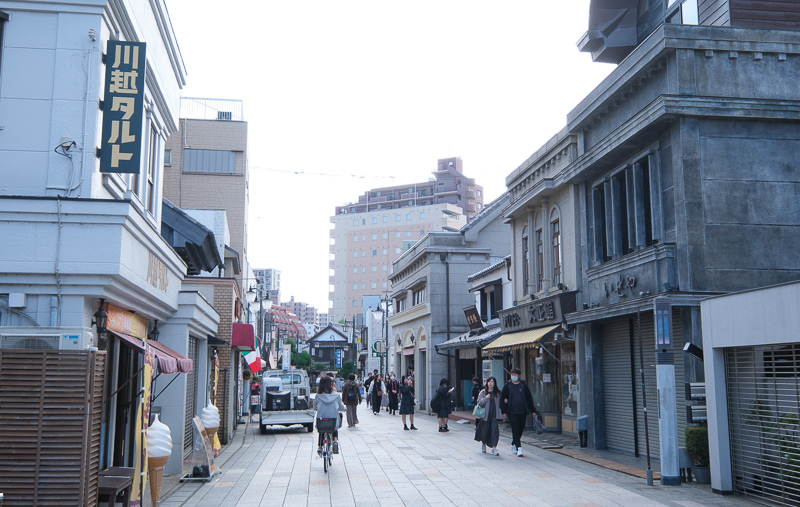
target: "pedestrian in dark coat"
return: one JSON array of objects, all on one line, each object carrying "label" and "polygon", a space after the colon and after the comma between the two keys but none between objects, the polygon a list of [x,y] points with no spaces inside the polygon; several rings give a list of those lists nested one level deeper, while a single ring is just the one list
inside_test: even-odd
[{"label": "pedestrian in dark coat", "polygon": [[380,374],[376,374],[371,382],[369,392],[369,398],[371,402],[374,415],[379,415],[383,396],[385,392],[385,387]]},{"label": "pedestrian in dark coat", "polygon": [[343,386],[342,391],[342,400],[346,408],[346,412],[348,427],[351,428],[358,424],[357,409],[362,400],[360,389],[353,373],[349,373],[348,380]]},{"label": "pedestrian in dark coat", "polygon": [[[472,382],[473,382],[472,395],[472,400],[473,406],[477,405],[478,396],[482,389],[482,386],[480,385],[480,381],[477,377],[473,377]],[[475,424],[476,426],[475,431],[474,440],[480,441],[479,428],[480,418],[476,417]]]},{"label": "pedestrian in dark coat", "polygon": [[501,409],[504,419],[508,419],[512,430],[512,453],[516,453],[519,458],[523,456],[521,445],[521,437],[528,414],[531,414],[533,418],[537,417],[536,411],[531,392],[525,382],[520,380],[520,375],[521,371],[517,368],[511,369],[511,381],[506,383],[502,389],[501,398]]},{"label": "pedestrian in dark coat", "polygon": [[[415,401],[413,383],[411,379],[403,376],[399,386],[399,392],[401,397],[400,408],[399,408],[404,427],[404,430],[418,430],[414,425]],[[406,424],[406,416],[409,415],[411,424],[410,429]]]},{"label": "pedestrian in dark coat", "polygon": [[394,415],[398,409],[399,399],[399,389],[400,385],[395,376],[393,372],[390,376],[390,378],[386,384],[388,395],[388,409],[391,415]]},{"label": "pedestrian in dark coat", "polygon": [[442,378],[434,396],[438,396],[439,406],[437,415],[439,422],[439,432],[447,432],[450,430],[447,426],[449,415],[452,411],[450,404],[451,393],[454,389],[454,387],[449,387],[449,380],[446,378]]},{"label": "pedestrian in dark coat", "polygon": [[478,396],[478,405],[486,409],[485,415],[478,427],[478,431],[482,445],[482,452],[486,453],[487,447],[491,448],[491,454],[495,456],[499,456],[497,448],[499,437],[499,420],[504,419],[500,408],[501,396],[501,392],[497,385],[496,377],[489,377],[485,386],[480,392]]}]

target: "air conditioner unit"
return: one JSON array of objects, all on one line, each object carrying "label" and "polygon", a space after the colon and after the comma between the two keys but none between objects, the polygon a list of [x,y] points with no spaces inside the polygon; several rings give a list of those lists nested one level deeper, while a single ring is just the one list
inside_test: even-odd
[{"label": "air conditioner unit", "polygon": [[83,350],[94,345],[94,337],[90,328],[72,327],[0,327],[0,349],[52,350]]},{"label": "air conditioner unit", "polygon": [[229,121],[232,120],[232,112],[228,111],[218,111],[217,114],[217,120],[225,120]]}]

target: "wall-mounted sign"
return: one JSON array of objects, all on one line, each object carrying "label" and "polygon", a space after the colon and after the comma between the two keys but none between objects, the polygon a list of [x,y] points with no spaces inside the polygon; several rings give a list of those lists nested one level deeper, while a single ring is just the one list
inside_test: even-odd
[{"label": "wall-mounted sign", "polygon": [[146,43],[110,40],[107,45],[106,60],[106,71],[104,87],[102,135],[100,151],[100,173],[139,173],[142,142],[142,127],[144,103],[145,63]]},{"label": "wall-mounted sign", "polygon": [[465,307],[463,310],[470,328],[471,330],[476,331],[480,331],[484,330],[483,323],[477,308],[475,305],[469,307]]},{"label": "wall-mounted sign", "polygon": [[523,330],[561,323],[564,318],[564,314],[574,312],[576,308],[576,292],[558,294],[548,298],[539,299],[498,312],[500,317],[503,333]]},{"label": "wall-mounted sign", "polygon": [[106,311],[108,315],[106,329],[112,332],[116,332],[133,336],[143,339],[147,338],[147,333],[148,325],[147,320],[132,313],[119,308],[109,304],[108,303]]},{"label": "wall-mounted sign", "polygon": [[160,290],[165,292],[169,283],[169,277],[167,267],[156,255],[149,251],[147,273],[147,282]]}]

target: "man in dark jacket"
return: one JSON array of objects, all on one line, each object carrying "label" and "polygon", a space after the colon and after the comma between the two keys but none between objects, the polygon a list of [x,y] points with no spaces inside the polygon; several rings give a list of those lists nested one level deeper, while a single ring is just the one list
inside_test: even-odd
[{"label": "man in dark jacket", "polygon": [[357,406],[361,403],[362,398],[358,384],[355,380],[355,374],[349,373],[348,380],[342,387],[342,400],[346,408],[346,412],[348,428],[354,427],[359,422],[357,416]]},{"label": "man in dark jacket", "polygon": [[513,452],[519,457],[523,457],[523,452],[521,446],[521,438],[525,423],[528,414],[531,414],[533,418],[537,417],[532,395],[530,390],[524,381],[521,381],[519,376],[521,372],[519,368],[514,368],[510,371],[511,375],[511,381],[506,383],[502,389],[501,398],[501,409],[504,419],[508,420],[511,426],[512,432],[512,442],[511,447]]}]

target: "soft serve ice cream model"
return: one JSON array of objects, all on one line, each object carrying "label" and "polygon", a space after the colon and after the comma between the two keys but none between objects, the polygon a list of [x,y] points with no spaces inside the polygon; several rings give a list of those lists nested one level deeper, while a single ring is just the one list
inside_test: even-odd
[{"label": "soft serve ice cream model", "polygon": [[150,485],[152,504],[154,507],[160,505],[160,496],[161,482],[163,474],[163,469],[171,455],[172,445],[171,433],[169,427],[159,421],[157,414],[153,423],[146,429],[146,436],[148,460],[148,467],[150,475]]},{"label": "soft serve ice cream model", "polygon": [[217,432],[220,422],[219,410],[209,400],[208,405],[201,411],[200,420],[204,428],[209,439],[213,439],[214,434]]}]

